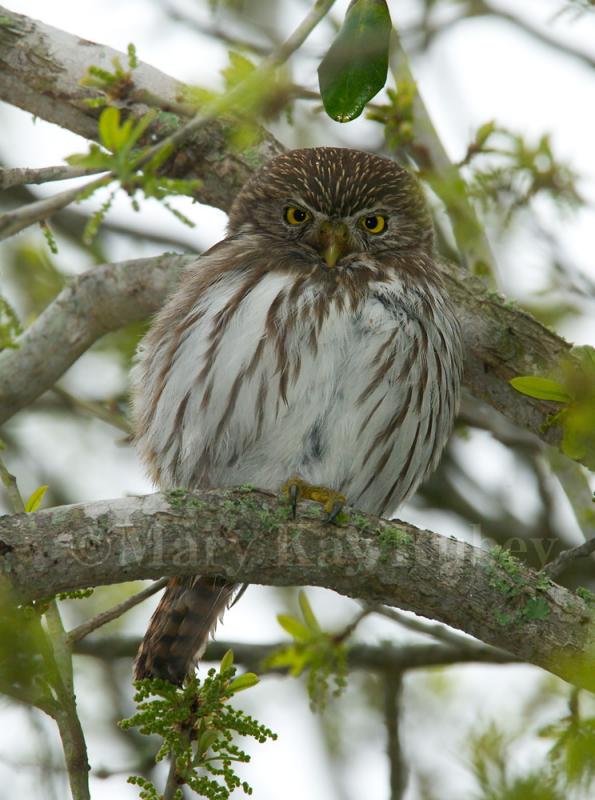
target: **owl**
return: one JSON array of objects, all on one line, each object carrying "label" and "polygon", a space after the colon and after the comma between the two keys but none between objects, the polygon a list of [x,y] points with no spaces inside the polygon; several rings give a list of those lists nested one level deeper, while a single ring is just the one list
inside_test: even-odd
[{"label": "owl", "polygon": [[[287,485],[293,499],[318,485],[363,511],[388,517],[435,467],[451,431],[459,399],[463,356],[460,328],[434,258],[432,221],[416,178],[391,160],[351,149],[324,147],[293,150],[272,160],[246,183],[231,206],[227,236],[190,267],[141,344],[133,376],[133,413],[138,449],[156,484],[162,489],[228,487],[249,483],[274,492]],[[135,664],[135,678],[158,677],[179,684],[198,661],[215,626],[237,587],[220,577],[172,578],[150,623]]]}]

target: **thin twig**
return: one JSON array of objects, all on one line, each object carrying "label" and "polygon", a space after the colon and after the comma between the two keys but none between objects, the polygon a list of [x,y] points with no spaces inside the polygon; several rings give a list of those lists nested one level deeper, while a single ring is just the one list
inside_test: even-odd
[{"label": "thin twig", "polygon": [[407,783],[407,771],[402,755],[399,730],[400,702],[402,690],[402,677],[400,673],[389,672],[385,676],[385,696],[384,707],[385,725],[387,732],[387,752],[390,768],[390,800],[400,800],[404,797]]},{"label": "thin twig", "polygon": [[572,563],[578,559],[587,557],[595,551],[595,537],[579,546],[562,551],[555,559],[544,567],[541,571],[544,574],[553,579],[566,570]]},{"label": "thin twig", "polygon": [[[0,479],[5,487],[10,501],[13,507],[14,513],[25,513],[25,508],[22,497],[18,488],[15,476],[9,472],[1,457],[0,459]],[[0,450],[4,447],[3,443],[0,440]]]},{"label": "thin twig", "polygon": [[56,601],[51,601],[45,615],[57,670],[53,685],[57,695],[58,702],[55,719],[59,729],[73,800],[90,800],[89,784],[88,780],[89,768],[85,738],[77,711],[73,680],[72,655]]},{"label": "thin twig", "polygon": [[111,425],[128,434],[132,433],[132,428],[126,417],[119,412],[109,410],[101,403],[91,401],[76,397],[58,386],[54,386],[52,391],[59,397],[69,406],[73,408],[87,413]]},{"label": "thin twig", "polygon": [[67,643],[71,645],[83,638],[93,631],[100,627],[121,616],[130,609],[139,604],[166,586],[168,579],[164,578],[156,581],[148,587],[106,611],[99,614],[68,632],[66,639]]},{"label": "thin twig", "polygon": [[351,636],[357,627],[363,619],[373,613],[377,613],[378,607],[374,605],[369,605],[364,607],[344,629],[333,637],[336,643],[341,643]]},{"label": "thin twig", "polygon": [[38,221],[46,219],[59,210],[78,199],[81,195],[90,193],[96,189],[108,184],[113,178],[113,174],[109,173],[107,175],[81,186],[61,192],[49,198],[43,199],[4,214],[0,216],[0,240],[5,239],[15,234]]},{"label": "thin twig", "polygon": [[[428,623],[414,617],[411,617],[396,609],[385,606],[376,606],[375,612],[417,633],[429,636],[445,644],[453,646],[467,649],[475,644],[473,640],[459,634],[440,624],[434,623]],[[480,645],[482,648],[486,645]]]},{"label": "thin twig", "polygon": [[175,754],[170,754],[170,764],[165,788],[162,796],[162,800],[173,800],[175,794],[180,787],[178,779]]},{"label": "thin twig", "polygon": [[59,165],[55,166],[38,168],[4,168],[0,167],[0,190],[5,190],[16,186],[20,186],[30,184],[40,184],[48,182],[67,180],[96,174],[106,171],[95,168],[89,168],[75,167],[68,165]]}]

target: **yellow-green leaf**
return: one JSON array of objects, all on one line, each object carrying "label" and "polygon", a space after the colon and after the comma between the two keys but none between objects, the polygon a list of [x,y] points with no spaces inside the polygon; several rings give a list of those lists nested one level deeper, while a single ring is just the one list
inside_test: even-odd
[{"label": "yellow-green leaf", "polygon": [[29,513],[34,512],[40,507],[41,503],[46,492],[48,488],[48,485],[42,485],[33,492],[27,501],[25,505],[25,512]]},{"label": "yellow-green leaf", "polygon": [[220,665],[219,672],[222,673],[233,666],[234,659],[233,655],[233,651],[230,649],[226,651],[226,652],[221,660]]},{"label": "yellow-green leaf", "polygon": [[554,380],[537,376],[522,376],[513,378],[509,381],[515,390],[521,393],[536,399],[563,403],[567,403],[572,399],[564,387],[558,382]]},{"label": "yellow-green leaf", "polygon": [[109,150],[114,151],[118,150],[118,145],[120,122],[120,110],[112,106],[108,106],[101,113],[98,124],[98,130],[101,143]]},{"label": "yellow-green leaf", "polygon": [[310,605],[306,595],[304,591],[300,591],[298,597],[301,610],[306,624],[309,630],[314,633],[320,633],[321,629],[319,624]]},{"label": "yellow-green leaf", "polygon": [[247,672],[234,679],[230,684],[228,688],[231,693],[235,693],[250,688],[259,682],[259,678],[255,673]]},{"label": "yellow-green leaf", "polygon": [[282,628],[294,638],[300,641],[307,641],[311,638],[311,634],[303,623],[297,619],[288,615],[282,614],[277,615],[277,619]]},{"label": "yellow-green leaf", "polygon": [[225,85],[226,89],[230,89],[237,85],[247,78],[255,69],[255,64],[243,55],[233,51],[229,51],[229,65],[222,69],[221,73],[225,81]]}]

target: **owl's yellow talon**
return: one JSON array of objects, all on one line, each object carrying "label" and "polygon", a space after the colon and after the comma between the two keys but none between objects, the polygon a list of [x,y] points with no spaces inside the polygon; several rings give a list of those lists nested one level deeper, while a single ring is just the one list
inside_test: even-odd
[{"label": "owl's yellow talon", "polygon": [[286,494],[290,502],[293,519],[296,515],[298,501],[302,499],[309,499],[322,505],[326,514],[326,522],[335,522],[346,501],[346,497],[336,491],[323,486],[318,486],[309,484],[299,477],[292,477],[281,486],[281,492]]}]

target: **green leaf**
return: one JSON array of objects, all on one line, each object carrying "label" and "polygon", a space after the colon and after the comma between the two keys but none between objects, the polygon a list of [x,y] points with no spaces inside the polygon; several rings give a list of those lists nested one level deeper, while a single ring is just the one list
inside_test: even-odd
[{"label": "green leaf", "polygon": [[120,130],[120,110],[112,106],[109,106],[101,113],[98,124],[98,130],[101,142],[109,151],[117,151],[118,145]]},{"label": "green leaf", "polygon": [[226,651],[226,652],[221,660],[220,665],[219,672],[222,673],[229,669],[233,666],[234,657],[233,656],[233,651],[230,649]]},{"label": "green leaf", "polygon": [[225,82],[225,88],[228,90],[233,88],[247,78],[255,69],[253,62],[241,54],[233,51],[229,51],[229,65],[223,68],[221,72]]},{"label": "green leaf", "polygon": [[315,616],[304,591],[300,591],[298,597],[301,610],[306,624],[309,630],[313,633],[321,633],[321,628]]},{"label": "green leaf", "polygon": [[552,401],[563,403],[568,403],[572,398],[561,384],[554,380],[537,376],[523,376],[511,379],[509,382],[518,392],[537,399]]},{"label": "green leaf", "polygon": [[48,485],[42,485],[33,492],[27,501],[25,505],[25,512],[30,513],[35,512],[40,506],[44,496],[48,488]]},{"label": "green leaf", "polygon": [[7,348],[17,348],[16,339],[22,331],[20,323],[17,316],[12,307],[1,294],[0,296],[0,350]]},{"label": "green leaf", "polygon": [[311,635],[307,628],[302,622],[295,618],[284,614],[277,615],[277,619],[282,628],[294,638],[299,641],[308,641],[311,637]]},{"label": "green leaf", "polygon": [[325,110],[330,117],[339,122],[347,122],[359,116],[367,103],[382,89],[386,81],[388,66],[389,44],[392,25],[386,0],[352,0],[339,33],[318,68],[320,91]]},{"label": "green leaf", "polygon": [[211,729],[205,731],[200,737],[198,743],[198,752],[201,754],[205,754],[210,748],[218,739],[220,737],[220,733],[215,730]]},{"label": "green leaf", "polygon": [[230,683],[228,688],[229,692],[234,693],[250,688],[259,683],[259,678],[255,673],[247,672],[237,677]]},{"label": "green leaf", "polygon": [[489,137],[493,134],[496,129],[496,125],[493,120],[483,124],[477,129],[475,137],[475,144],[477,148],[481,149],[485,144]]}]

